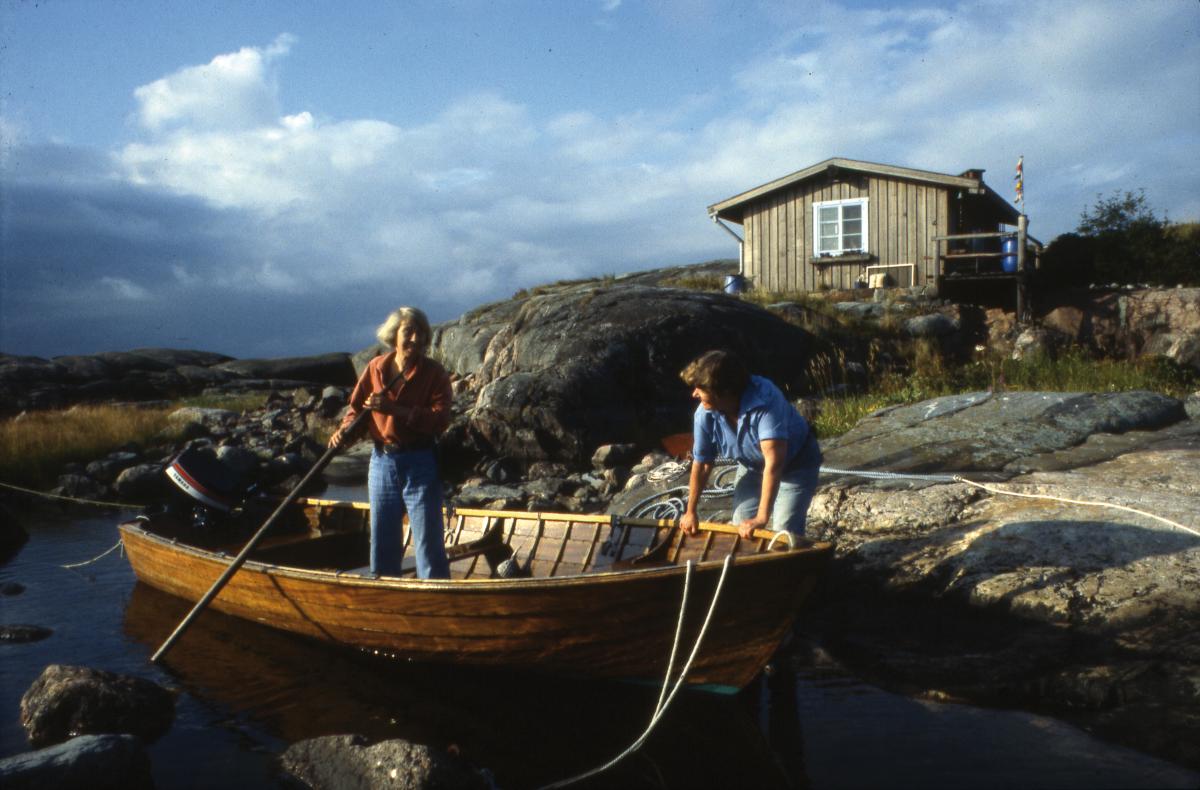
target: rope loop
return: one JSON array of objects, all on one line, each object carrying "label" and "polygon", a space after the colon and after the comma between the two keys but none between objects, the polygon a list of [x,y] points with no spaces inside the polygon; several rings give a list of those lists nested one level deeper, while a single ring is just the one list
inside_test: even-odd
[{"label": "rope loop", "polygon": [[681,635],[684,615],[693,567],[693,561],[688,560],[685,573],[683,598],[672,651],[659,700],[649,725],[639,738],[620,754],[605,764],[579,775],[543,786],[540,790],[551,790],[568,786],[606,771],[637,750],[643,745],[662,718],[684,683],[710,624],[733,558],[732,554],[726,555],[720,576],[716,585],[708,611],[686,662],[669,695],[664,695],[670,684],[670,675]]}]

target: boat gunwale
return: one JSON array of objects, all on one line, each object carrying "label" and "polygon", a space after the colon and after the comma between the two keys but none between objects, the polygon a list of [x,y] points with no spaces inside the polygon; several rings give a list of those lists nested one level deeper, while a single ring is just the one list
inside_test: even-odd
[{"label": "boat gunwale", "polygon": [[[654,565],[553,576],[498,578],[420,579],[390,576],[379,578],[354,574],[347,570],[334,571],[268,563],[247,558],[241,569],[258,573],[339,586],[421,591],[446,590],[470,588],[474,590],[531,590],[618,583],[622,580],[666,577],[686,574],[686,564]],[[201,548],[176,539],[164,537],[143,526],[140,518],[118,524],[124,545],[126,532],[167,549],[225,566],[235,558],[227,552]],[[831,553],[834,545],[822,541],[811,541],[809,545],[784,550],[733,555],[733,567],[785,561]],[[724,565],[725,557],[693,562],[693,573],[716,571]],[[476,511],[469,513],[456,509],[457,514],[508,517],[533,515],[524,511]],[[611,515],[589,515],[589,522],[601,523],[613,519]],[[360,504],[323,500],[320,504]],[[549,514],[563,517],[555,520],[567,520],[573,518],[564,514]],[[703,521],[701,529],[712,525]],[[715,526],[729,528],[724,523]]]}]

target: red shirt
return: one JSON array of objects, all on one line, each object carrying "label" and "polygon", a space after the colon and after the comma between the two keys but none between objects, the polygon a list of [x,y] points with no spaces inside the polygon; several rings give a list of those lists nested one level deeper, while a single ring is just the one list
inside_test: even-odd
[{"label": "red shirt", "polygon": [[[378,442],[402,444],[432,439],[446,430],[450,421],[453,396],[449,375],[438,362],[427,357],[423,357],[405,377],[392,386],[386,394],[395,402],[412,410],[406,416],[399,418],[376,410],[364,421],[372,439]],[[340,426],[344,430],[361,412],[368,397],[377,392],[383,392],[387,382],[385,376],[395,355],[394,351],[371,359],[350,396],[349,409]]]}]

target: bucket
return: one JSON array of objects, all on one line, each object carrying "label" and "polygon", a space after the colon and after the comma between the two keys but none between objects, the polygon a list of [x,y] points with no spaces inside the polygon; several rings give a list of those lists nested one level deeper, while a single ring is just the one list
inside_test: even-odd
[{"label": "bucket", "polygon": [[1006,273],[1013,273],[1017,272],[1017,240],[1012,237],[1003,238],[1002,247],[1003,256],[1001,260],[1002,269]]},{"label": "bucket", "polygon": [[724,292],[728,294],[740,294],[746,291],[746,286],[745,277],[740,274],[733,274],[725,277],[724,284]]}]

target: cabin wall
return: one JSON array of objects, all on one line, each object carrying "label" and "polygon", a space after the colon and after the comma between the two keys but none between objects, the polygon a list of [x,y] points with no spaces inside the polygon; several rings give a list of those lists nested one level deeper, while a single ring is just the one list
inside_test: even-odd
[{"label": "cabin wall", "polygon": [[[950,232],[949,195],[946,187],[863,174],[845,174],[841,178],[809,181],[772,193],[746,208],[744,215],[744,270],[753,288],[775,292],[851,289],[871,265],[913,264],[915,281],[910,284],[908,269],[888,269],[894,283],[902,285],[935,283],[937,276],[937,244],[933,238]],[[815,260],[813,203],[867,197],[868,225],[868,260],[856,258]]]}]

